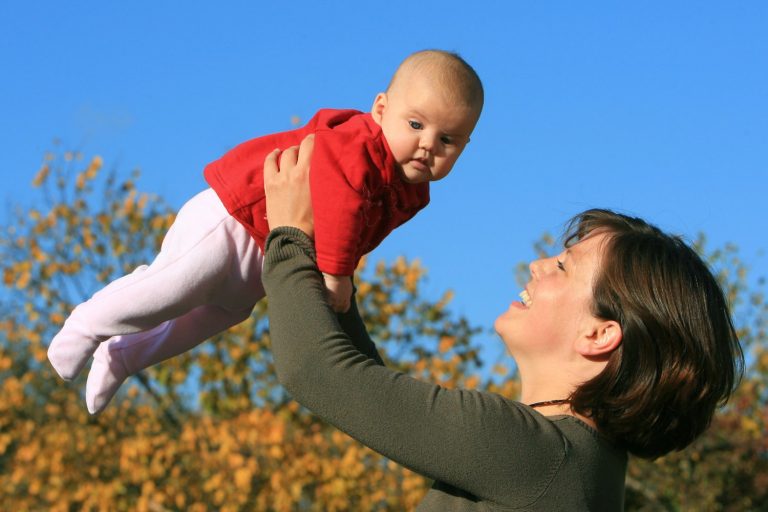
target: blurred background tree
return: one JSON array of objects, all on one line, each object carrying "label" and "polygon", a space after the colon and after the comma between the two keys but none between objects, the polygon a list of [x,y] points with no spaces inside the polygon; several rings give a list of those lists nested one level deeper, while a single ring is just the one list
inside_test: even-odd
[{"label": "blurred background tree", "polygon": [[[56,376],[46,361],[47,344],[72,308],[104,284],[151,260],[175,215],[162,199],[136,190],[137,171],[124,178],[114,170],[105,170],[101,158],[57,149],[46,156],[32,185],[40,189],[40,205],[13,209],[0,235],[0,268],[4,285],[0,297],[0,494],[7,509],[30,510],[413,510],[431,483],[363,447],[293,403],[275,380],[263,300],[250,319],[183,355],[149,369],[131,379],[103,414],[91,418],[82,400],[84,377],[66,384]],[[652,462],[632,460],[628,476],[627,510],[755,510],[768,509],[768,447],[766,443],[768,356],[765,327],[766,311],[762,281],[752,282],[734,247],[706,252],[728,291],[749,361],[749,369],[736,397],[717,417],[711,429],[689,449]],[[357,278],[359,306],[365,321],[388,364],[418,377],[447,386],[477,387],[515,398],[518,388],[513,368],[483,365],[476,336],[481,330],[449,310],[450,291],[433,301],[420,290],[426,271],[417,260],[399,259],[393,262],[361,263]],[[546,235],[535,247],[540,252],[552,251],[555,241]]]}]

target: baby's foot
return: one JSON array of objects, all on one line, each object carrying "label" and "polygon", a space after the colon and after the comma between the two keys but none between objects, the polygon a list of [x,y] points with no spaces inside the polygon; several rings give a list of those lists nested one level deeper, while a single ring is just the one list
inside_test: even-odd
[{"label": "baby's foot", "polygon": [[48,359],[55,370],[62,379],[67,380],[75,379],[94,352],[106,338],[93,335],[84,323],[78,320],[74,311],[57,335],[52,339],[47,352]]},{"label": "baby's foot", "polygon": [[172,322],[167,321],[149,330],[114,337],[101,344],[94,354],[94,360],[88,375],[86,386],[86,404],[90,414],[96,414],[102,411],[107,406],[122,384],[128,377],[147,367],[157,363],[168,357],[158,356],[158,350],[162,350]]},{"label": "baby's foot", "polygon": [[86,404],[90,414],[96,414],[102,411],[109,403],[126,378],[131,374],[125,365],[119,342],[122,338],[118,336],[101,344],[94,353],[94,360],[88,374],[86,386]]}]

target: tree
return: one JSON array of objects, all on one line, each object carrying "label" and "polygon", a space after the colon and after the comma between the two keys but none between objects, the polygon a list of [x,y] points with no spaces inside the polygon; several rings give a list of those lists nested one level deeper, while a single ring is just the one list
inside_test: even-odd
[{"label": "tree", "polygon": [[[101,416],[89,417],[82,404],[83,377],[67,386],[55,376],[46,359],[47,344],[73,306],[85,299],[103,284],[150,260],[175,216],[160,198],[136,191],[137,172],[122,181],[116,171],[106,172],[99,156],[88,159],[74,152],[47,154],[33,184],[41,189],[42,206],[16,210],[0,238],[1,270],[5,288],[0,300],[0,486],[5,506],[23,509],[80,510],[247,509],[270,510],[400,510],[414,507],[430,484],[423,478],[397,466],[345,436],[290,401],[275,379],[263,303],[259,304],[251,318],[190,352],[141,373]],[[437,302],[423,298],[419,288],[426,270],[417,262],[400,258],[390,264],[361,265],[358,298],[367,326],[381,344],[383,356],[401,369],[447,385],[480,386],[478,348],[471,341],[478,330],[446,308],[452,297],[447,291]]]},{"label": "tree", "polygon": [[[82,401],[83,378],[66,385],[55,376],[46,359],[47,344],[72,307],[105,283],[151,259],[174,215],[160,198],[137,192],[137,172],[122,180],[116,170],[104,171],[102,159],[58,150],[46,156],[34,183],[41,190],[41,205],[16,209],[0,235],[0,267],[4,288],[0,295],[0,493],[5,507],[25,510],[412,510],[431,483],[370,451],[290,401],[274,377],[264,303],[259,304],[250,319],[195,349],[135,376],[102,415],[89,417]],[[766,307],[761,284],[752,285],[734,247],[709,252],[734,303],[743,343],[750,352],[750,369],[735,399],[716,419],[711,430],[689,449],[652,462],[632,460],[628,476],[628,510],[753,510],[767,507],[766,390],[768,367],[765,327]],[[359,270],[358,299],[365,322],[389,364],[418,377],[448,386],[480,387],[514,398],[519,385],[510,369],[483,370],[474,338],[479,330],[449,311],[450,291],[431,301],[419,289],[426,271],[418,261],[400,258],[390,263],[362,264]],[[550,236],[536,246],[547,252],[554,243]]]}]

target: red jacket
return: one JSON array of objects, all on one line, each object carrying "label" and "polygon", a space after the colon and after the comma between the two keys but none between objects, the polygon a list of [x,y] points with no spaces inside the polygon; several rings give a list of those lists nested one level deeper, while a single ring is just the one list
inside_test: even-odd
[{"label": "red jacket", "polygon": [[429,183],[407,184],[400,177],[393,158],[380,128],[368,114],[353,110],[324,110],[319,111],[304,127],[252,139],[239,145],[205,168],[204,176],[227,209],[249,232],[263,249],[268,230],[263,187],[263,165],[266,155],[274,149],[298,145],[307,134],[315,134],[310,176],[318,267],[323,272],[336,275],[352,275],[361,257],[375,248],[394,229],[411,218],[429,202]]}]

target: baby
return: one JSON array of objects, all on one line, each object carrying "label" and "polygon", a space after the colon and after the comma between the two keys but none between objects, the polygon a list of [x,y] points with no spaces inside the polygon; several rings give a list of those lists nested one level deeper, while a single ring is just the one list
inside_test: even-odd
[{"label": "baby", "polygon": [[206,167],[204,174],[209,187],[182,206],[154,261],[113,282],[75,308],[49,346],[48,357],[55,370],[65,380],[74,379],[93,355],[86,386],[86,403],[91,415],[103,410],[128,376],[170,357],[185,352],[210,337],[248,318],[257,301],[265,296],[260,277],[267,229],[262,172],[265,156],[275,149],[297,145],[310,133],[315,137],[310,176],[318,267],[323,273],[330,304],[338,313],[349,309],[352,291],[351,277],[361,257],[375,248],[394,229],[408,220],[429,203],[429,183],[446,177],[469,140],[483,107],[483,85],[474,70],[457,54],[436,50],[415,52],[400,64],[386,91],[376,96],[370,114],[352,110],[321,110],[303,128],[252,139],[240,145]]}]

